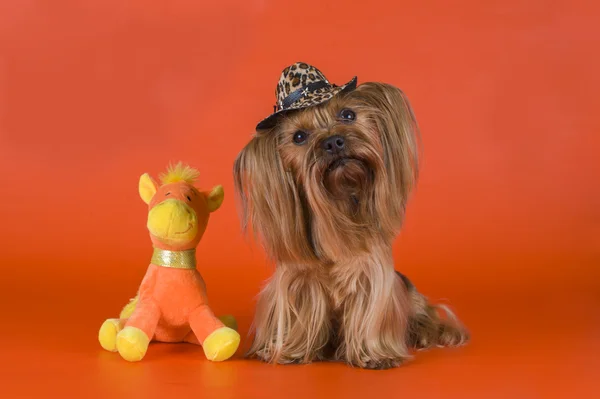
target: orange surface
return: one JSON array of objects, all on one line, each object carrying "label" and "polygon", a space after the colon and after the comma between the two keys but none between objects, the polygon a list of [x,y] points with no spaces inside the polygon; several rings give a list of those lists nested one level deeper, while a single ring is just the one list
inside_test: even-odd
[{"label": "orange surface", "polygon": [[[0,397],[166,397],[227,398],[312,397],[493,398],[593,398],[600,390],[600,191],[599,44],[598,3],[590,1],[341,1],[278,1],[102,0],[41,2],[0,0],[0,226],[3,272],[0,282]],[[424,151],[422,178],[410,204],[406,227],[394,248],[399,265],[430,298],[447,300],[471,329],[474,341],[466,348],[419,353],[414,361],[394,371],[365,371],[334,364],[282,367],[239,359],[216,365],[205,360],[199,347],[188,345],[153,345],[142,363],[130,364],[100,348],[95,335],[104,318],[114,316],[134,293],[152,254],[145,226],[146,208],[137,195],[137,178],[144,172],[159,173],[169,161],[187,161],[202,170],[202,188],[223,184],[227,195],[223,207],[214,215],[199,249],[201,270],[215,311],[235,313],[245,335],[253,314],[253,299],[270,270],[261,251],[241,238],[233,199],[232,162],[258,122],[272,110],[274,88],[282,67],[299,59],[319,66],[333,82],[344,82],[356,74],[361,82],[378,79],[402,87],[411,99],[423,131]]]}]

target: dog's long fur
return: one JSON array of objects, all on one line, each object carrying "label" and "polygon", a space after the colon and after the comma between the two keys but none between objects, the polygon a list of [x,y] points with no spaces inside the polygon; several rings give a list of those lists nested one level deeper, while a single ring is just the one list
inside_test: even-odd
[{"label": "dog's long fur", "polygon": [[[276,363],[306,363],[316,360],[340,360],[356,366],[368,368],[387,368],[396,366],[409,357],[409,349],[464,344],[468,338],[467,332],[450,312],[448,318],[440,317],[437,307],[430,304],[414,287],[407,278],[394,270],[392,242],[401,229],[407,201],[418,175],[418,127],[409,102],[400,90],[390,85],[370,82],[359,86],[353,91],[336,96],[324,104],[286,114],[272,129],[258,131],[235,160],[234,173],[244,229],[251,228],[276,264],[275,273],[260,294],[254,323],[255,337],[248,355]],[[331,156],[320,148],[322,140],[333,135],[343,136],[346,146],[340,156]],[[296,145],[291,139],[297,131],[307,132],[309,140],[303,145]],[[350,109],[357,115],[354,121],[339,120],[341,109]]]}]

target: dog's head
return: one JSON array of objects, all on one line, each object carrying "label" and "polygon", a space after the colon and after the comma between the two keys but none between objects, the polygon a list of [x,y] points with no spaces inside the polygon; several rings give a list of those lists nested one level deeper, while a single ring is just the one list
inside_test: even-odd
[{"label": "dog's head", "polygon": [[400,230],[407,199],[418,174],[417,138],[418,129],[410,104],[402,92],[391,85],[369,82],[358,86],[355,90],[337,95],[325,103],[282,115],[273,128],[259,131],[240,153],[235,161],[234,174],[245,228],[249,223],[262,240],[270,256],[279,261],[304,262],[317,259],[333,261],[368,250],[374,239],[390,242]]}]

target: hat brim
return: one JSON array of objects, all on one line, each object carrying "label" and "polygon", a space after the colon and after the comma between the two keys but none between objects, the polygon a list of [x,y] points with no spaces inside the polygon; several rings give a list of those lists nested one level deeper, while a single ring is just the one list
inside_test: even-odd
[{"label": "hat brim", "polygon": [[276,125],[278,118],[287,113],[304,109],[314,106],[322,104],[327,102],[337,95],[351,91],[355,89],[357,85],[357,78],[356,76],[347,83],[341,86],[325,88],[318,92],[317,96],[310,95],[305,98],[303,98],[293,104],[288,108],[280,110],[272,114],[257,124],[256,130],[263,130],[271,128]]}]

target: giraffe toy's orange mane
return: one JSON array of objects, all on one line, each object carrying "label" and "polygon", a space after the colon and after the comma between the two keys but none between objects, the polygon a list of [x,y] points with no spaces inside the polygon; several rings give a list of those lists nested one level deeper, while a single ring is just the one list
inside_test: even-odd
[{"label": "giraffe toy's orange mane", "polygon": [[180,162],[175,165],[169,165],[166,172],[161,174],[159,177],[161,182],[163,185],[182,181],[190,185],[194,185],[197,181],[200,174],[197,170]]}]

